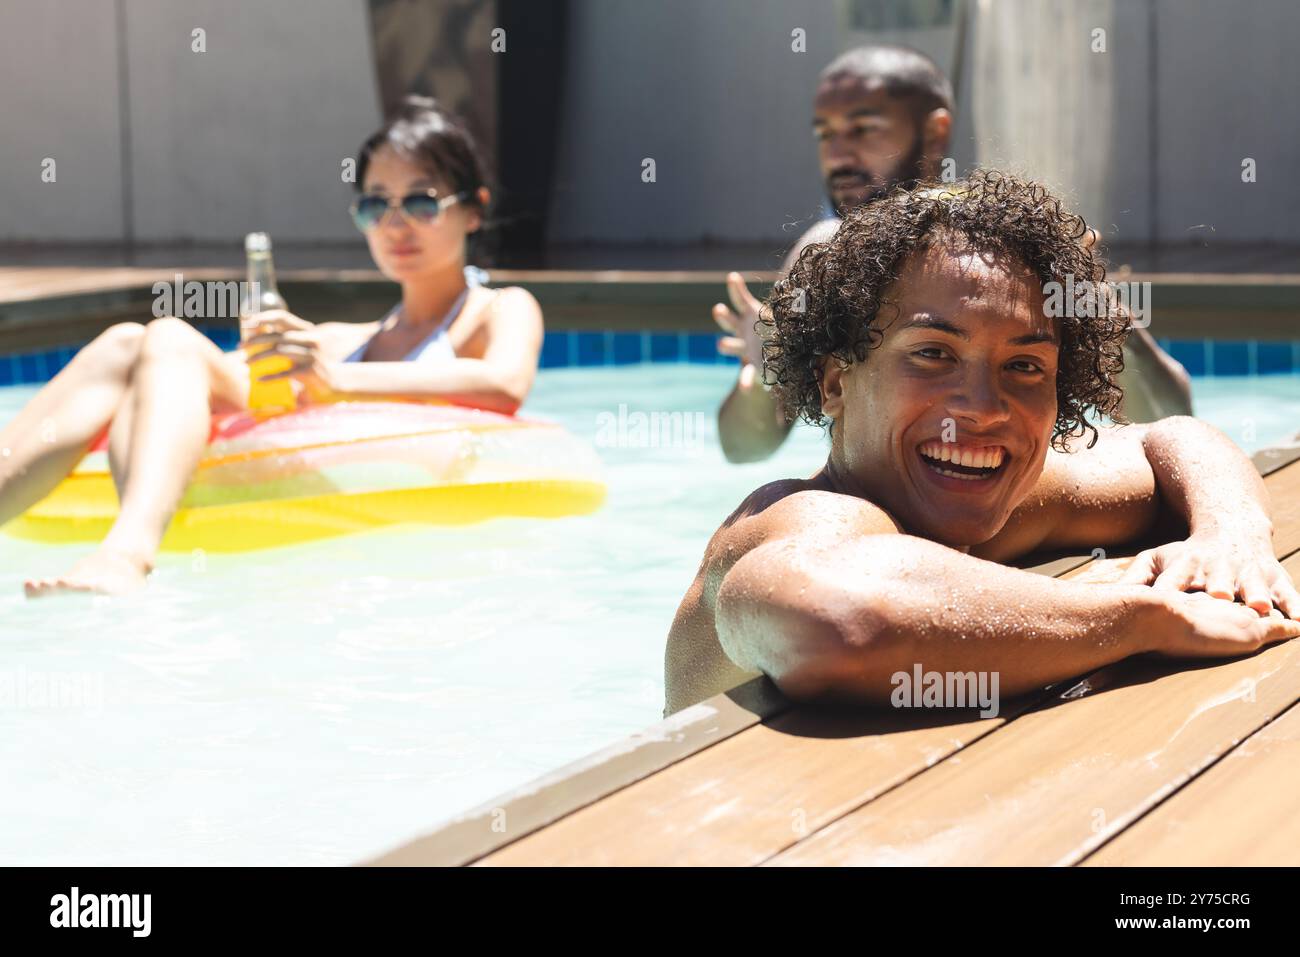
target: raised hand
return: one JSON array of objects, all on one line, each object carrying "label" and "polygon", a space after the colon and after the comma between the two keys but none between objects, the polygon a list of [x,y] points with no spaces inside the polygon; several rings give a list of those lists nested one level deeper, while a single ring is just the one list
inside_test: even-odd
[{"label": "raised hand", "polygon": [[712,309],[713,319],[723,331],[729,334],[719,340],[718,349],[720,353],[741,359],[740,385],[742,389],[750,388],[763,366],[762,337],[756,327],[761,315],[761,302],[750,293],[741,274],[733,271],[727,276],[727,286],[731,307],[719,302]]}]

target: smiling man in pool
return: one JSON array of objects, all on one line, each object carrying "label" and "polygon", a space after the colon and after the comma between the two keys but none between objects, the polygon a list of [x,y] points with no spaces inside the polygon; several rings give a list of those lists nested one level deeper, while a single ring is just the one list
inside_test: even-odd
[{"label": "smiling man in pool", "polygon": [[[815,424],[831,423],[831,449],[826,465],[809,479],[776,481],[754,491],[715,533],[674,621],[666,651],[666,712],[673,712],[763,673],[790,697],[888,703],[898,673],[998,673],[1002,694],[1018,695],[1144,651],[1183,658],[1233,657],[1300,634],[1300,595],[1274,556],[1267,493],[1251,462],[1221,431],[1181,415],[1146,425],[1094,427],[1084,415],[1117,419],[1122,393],[1115,383],[1129,320],[1117,304],[1099,295],[1094,315],[1050,316],[1044,285],[1104,281],[1105,269],[1085,242],[1086,226],[1042,187],[991,170],[954,185],[894,194],[850,214],[829,242],[810,246],[773,291],[765,360],[786,410]],[[1149,537],[1171,543],[1140,553],[1118,584],[1063,582],[1006,564],[1041,548],[1106,549]]]},{"label": "smiling man in pool", "polygon": [[[903,46],[871,44],[846,51],[822,70],[814,98],[812,123],[823,185],[834,216],[817,222],[804,233],[786,257],[782,270],[787,271],[807,244],[827,241],[841,222],[838,217],[889,194],[895,187],[939,177],[948,149],[954,109],[953,89],[940,68],[924,54]],[[760,373],[762,341],[757,329],[758,304],[738,272],[727,276],[732,309],[719,302],[713,308],[713,318],[729,335],[719,341],[719,352],[742,359],[737,382],[718,410],[718,439],[727,460],[739,463],[766,459],[782,445],[792,426]],[[1125,345],[1124,414],[1134,422],[1148,422],[1173,414],[1191,414],[1190,380],[1182,366],[1163,351],[1149,331],[1138,324]]]}]

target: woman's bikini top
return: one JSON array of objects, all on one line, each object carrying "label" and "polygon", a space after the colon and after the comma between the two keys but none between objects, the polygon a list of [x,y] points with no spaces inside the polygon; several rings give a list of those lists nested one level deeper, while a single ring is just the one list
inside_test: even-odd
[{"label": "woman's bikini top", "polygon": [[[467,287],[451,306],[446,315],[429,334],[400,361],[440,362],[455,359],[456,355],[448,334],[448,329],[463,308],[471,288],[482,284],[485,274],[474,267],[466,267],[465,272]],[[374,338],[373,335],[346,358],[344,362],[362,362],[366,352]],[[380,320],[380,329],[401,310],[400,303]]]}]

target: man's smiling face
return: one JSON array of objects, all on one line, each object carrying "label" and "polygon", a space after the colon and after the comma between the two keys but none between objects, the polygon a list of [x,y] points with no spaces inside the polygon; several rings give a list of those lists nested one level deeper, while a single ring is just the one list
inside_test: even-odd
[{"label": "man's smiling face", "polygon": [[909,532],[956,547],[975,545],[994,536],[1040,477],[1057,415],[1056,382],[1059,342],[1054,321],[1044,315],[1041,282],[1017,259],[972,251],[962,243],[940,241],[909,256],[884,294],[876,325],[884,336],[863,362],[841,367],[828,359],[822,386],[822,409],[835,420],[832,461],[842,481],[892,514]]}]

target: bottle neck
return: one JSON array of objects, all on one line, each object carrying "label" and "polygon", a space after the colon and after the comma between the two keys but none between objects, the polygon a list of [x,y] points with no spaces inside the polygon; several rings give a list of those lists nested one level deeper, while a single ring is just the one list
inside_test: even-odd
[{"label": "bottle neck", "polygon": [[246,297],[248,304],[244,312],[258,312],[274,308],[285,308],[285,303],[279,292],[277,287],[272,256],[268,253],[250,253],[247,258],[247,269],[246,276],[247,288]]},{"label": "bottle neck", "polygon": [[247,280],[250,286],[258,285],[263,293],[267,291],[277,292],[273,262],[270,254],[249,254],[247,261]]}]

